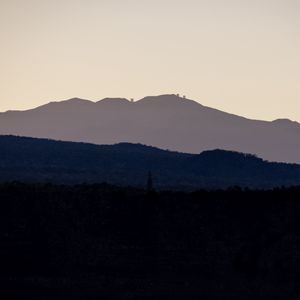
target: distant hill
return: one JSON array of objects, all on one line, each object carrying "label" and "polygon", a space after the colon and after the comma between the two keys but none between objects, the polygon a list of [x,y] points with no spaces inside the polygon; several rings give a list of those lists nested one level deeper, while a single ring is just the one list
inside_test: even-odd
[{"label": "distant hill", "polygon": [[251,120],[204,106],[197,102],[179,97],[175,95],[164,95],[153,97],[147,97],[135,102],[131,102],[123,98],[108,98],[95,102],[76,98],[59,102],[54,102],[26,111],[10,111],[0,114],[0,134],[8,134],[52,139],[100,144],[113,144],[122,142],[137,143],[154,146],[163,149],[191,153],[199,153],[206,150],[217,149],[222,149],[254,154],[270,161],[276,161],[300,163],[300,124],[286,119],[280,119],[272,122]]},{"label": "distant hill", "polygon": [[236,185],[244,187],[259,188],[266,188],[283,185],[287,186],[300,185],[300,165],[280,163],[270,163],[252,155],[220,150],[206,151],[199,154],[188,154],[163,150],[139,144],[122,143],[114,145],[97,145],[89,144],[10,136],[0,136],[0,182],[13,181],[65,183],[65,184],[106,182],[112,184],[145,187],[148,171],[152,171],[155,187],[159,189],[173,189],[192,190],[202,188],[223,188]]}]

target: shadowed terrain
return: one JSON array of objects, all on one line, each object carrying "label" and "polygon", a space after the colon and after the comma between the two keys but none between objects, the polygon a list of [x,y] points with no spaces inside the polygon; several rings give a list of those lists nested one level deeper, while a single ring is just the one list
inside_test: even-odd
[{"label": "shadowed terrain", "polygon": [[136,144],[123,143],[114,145],[98,145],[69,142],[62,142],[50,140],[9,136],[0,136],[0,182],[15,181],[64,183],[68,184],[81,183],[98,183],[105,182],[125,186],[145,187],[148,171],[152,172],[155,188],[160,189],[185,190],[194,190],[200,188],[224,188],[236,185],[243,187],[264,188],[279,186],[300,185],[300,165],[268,162],[249,154],[220,150],[205,151],[200,154],[190,154],[167,151],[152,147]]},{"label": "shadowed terrain", "polygon": [[222,149],[254,154],[267,160],[276,161],[300,163],[300,124],[283,118],[272,122],[253,120],[248,119],[203,106],[197,102],[179,97],[175,95],[163,95],[155,97],[146,97],[134,103],[122,98],[113,99],[107,98],[95,103],[91,101],[76,98],[60,102],[52,102],[37,108],[25,111],[10,111],[0,114],[0,134],[11,134],[16,135],[101,144],[113,144],[122,142],[137,143],[154,146],[159,148],[191,153],[199,153],[205,150]]},{"label": "shadowed terrain", "polygon": [[61,299],[83,300],[87,299],[152,300],[212,299],[227,300],[238,299],[249,300],[282,299],[299,300],[300,224],[299,188],[279,189],[268,191],[244,191],[237,189],[222,191],[200,191],[192,193],[174,192],[148,193],[142,190],[103,185],[57,186],[46,184],[27,185],[14,183],[0,185],[0,281],[2,294],[10,296],[4,299],[56,300]]}]

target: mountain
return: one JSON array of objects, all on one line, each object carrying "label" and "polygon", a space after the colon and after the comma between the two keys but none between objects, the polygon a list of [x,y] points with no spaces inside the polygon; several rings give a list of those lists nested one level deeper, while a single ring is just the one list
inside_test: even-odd
[{"label": "mountain", "polygon": [[152,97],[147,97],[135,102],[131,102],[123,98],[107,98],[97,102],[75,98],[59,102],[54,102],[26,111],[10,111],[0,114],[0,134],[7,135],[14,135],[70,141],[100,144],[113,144],[122,142],[139,143],[165,149],[189,153],[199,153],[206,150],[217,149],[222,149],[254,154],[266,160],[284,162],[300,163],[300,124],[286,119],[281,119],[270,122],[266,121],[252,120],[203,106],[197,102],[171,94]]},{"label": "mountain", "polygon": [[48,182],[69,184],[84,183],[98,183],[104,182],[124,186],[128,185],[145,188],[148,172],[152,171],[155,187],[159,189],[195,190],[201,188],[224,188],[235,185],[254,188],[269,188],[277,186],[283,186],[300,185],[300,165],[268,162],[249,154],[221,150],[205,151],[200,154],[188,154],[163,150],[139,144],[122,143],[114,145],[97,145],[81,143],[55,141],[51,140],[8,136],[0,136],[0,182],[10,181],[41,182]]}]

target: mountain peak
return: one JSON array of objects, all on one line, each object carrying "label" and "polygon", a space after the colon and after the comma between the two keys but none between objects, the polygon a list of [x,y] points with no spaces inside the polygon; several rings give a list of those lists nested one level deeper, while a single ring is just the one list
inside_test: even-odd
[{"label": "mountain peak", "polygon": [[162,94],[164,95],[151,96],[147,96],[138,101],[140,102],[143,101],[176,101],[180,101],[185,99],[185,96],[181,97],[180,96],[179,94]]},{"label": "mountain peak", "polygon": [[76,102],[89,101],[91,100],[89,100],[83,99],[78,97],[74,97],[69,99],[62,101],[64,102],[71,101],[75,102],[74,101]]},{"label": "mountain peak", "polygon": [[75,107],[80,106],[84,106],[93,104],[93,102],[92,101],[79,98],[71,98],[66,100],[60,101],[52,101],[48,103],[37,107],[33,109],[27,110],[30,111],[46,111],[59,110],[63,108]]},{"label": "mountain peak", "polygon": [[96,102],[97,104],[107,106],[111,106],[113,107],[121,105],[126,105],[130,103],[130,101],[128,99],[124,98],[105,98],[101,100]]},{"label": "mountain peak", "polygon": [[149,96],[145,97],[135,103],[156,107],[154,106],[159,106],[159,108],[163,108],[182,107],[184,104],[184,107],[190,107],[190,105],[197,106],[197,107],[201,107],[203,106],[199,103],[195,101],[188,99],[184,96],[180,96],[179,94],[162,94],[164,95],[153,96]]},{"label": "mountain peak", "polygon": [[209,158],[216,162],[216,160],[223,160],[236,161],[241,160],[239,161],[247,160],[251,160],[262,161],[262,159],[257,157],[257,156],[252,154],[239,152],[238,151],[234,151],[219,149],[216,149],[212,150],[206,150],[200,153],[198,156],[199,157],[207,159]]},{"label": "mountain peak", "polygon": [[273,123],[288,124],[299,124],[298,122],[290,120],[291,119],[285,118],[278,118],[280,119],[276,119],[272,121]]},{"label": "mountain peak", "polygon": [[61,101],[52,101],[48,104],[53,103],[77,103],[75,104],[82,103],[91,103],[93,102],[89,100],[76,97],[68,99]]},{"label": "mountain peak", "polygon": [[272,121],[273,124],[284,127],[295,127],[299,128],[300,127],[300,123],[291,120],[286,118],[280,118],[282,119],[277,119]]}]

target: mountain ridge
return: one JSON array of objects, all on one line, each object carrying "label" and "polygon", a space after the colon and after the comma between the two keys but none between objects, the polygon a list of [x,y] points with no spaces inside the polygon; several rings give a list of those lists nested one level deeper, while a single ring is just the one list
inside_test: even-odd
[{"label": "mountain ridge", "polygon": [[104,182],[115,185],[126,186],[145,187],[148,171],[152,172],[157,189],[186,190],[196,190],[202,188],[225,188],[236,186],[262,189],[275,187],[300,185],[300,165],[271,162],[266,161],[252,155],[218,149],[210,151],[205,151],[199,154],[191,154],[164,150],[140,144],[121,143],[113,145],[100,145],[12,136],[0,136],[0,182],[16,181],[29,182],[46,182],[63,184],[99,183]]},{"label": "mountain ridge", "polygon": [[265,120],[247,117],[225,111],[219,110],[221,109],[214,108],[204,105],[197,101],[191,99],[185,98],[180,97],[175,94],[163,94],[158,96],[147,96],[142,98],[135,101],[130,101],[129,99],[120,97],[106,97],[102,99],[94,101],[77,97],[73,97],[68,99],[56,101],[51,101],[33,108],[26,109],[22,110],[16,109],[12,110],[8,110],[0,112],[0,115],[12,112],[25,112],[35,110],[44,107],[50,106],[54,104],[64,104],[71,103],[75,104],[84,103],[93,105],[102,104],[106,102],[116,103],[119,102],[135,104],[139,103],[144,103],[149,100],[152,101],[159,97],[171,96],[175,98],[180,98],[184,102],[190,102],[202,107],[208,110],[216,111],[222,113],[228,114],[228,115],[248,120],[253,121],[257,121],[271,123],[287,123],[300,125],[300,122],[287,118],[279,118],[272,120]]},{"label": "mountain ridge", "polygon": [[138,103],[148,101],[160,97],[170,96],[178,98],[185,102],[189,101],[209,110],[217,111],[223,113],[233,116],[252,121],[258,121],[272,123],[289,123],[296,124],[300,125],[300,122],[287,118],[278,118],[271,120],[267,120],[252,118],[244,116],[239,115],[235,113],[231,113],[227,111],[223,111],[219,109],[210,107],[202,104],[198,101],[178,96],[175,94],[163,94],[156,96],[147,96],[137,100],[130,101],[129,99],[120,97],[106,97],[102,99],[94,101],[77,97],[74,97],[63,100],[55,101],[50,101],[44,104],[37,106],[33,108],[23,109],[24,110],[17,109],[2,111],[0,113],[1,114],[12,112],[24,112],[33,110],[50,105],[55,104],[72,103],[70,102],[77,103],[81,103],[98,104],[112,101],[114,102],[119,101],[123,101],[129,103]]},{"label": "mountain ridge", "polygon": [[157,96],[149,96],[133,102],[125,98],[105,98],[96,102],[84,99],[74,98],[58,102],[53,102],[25,111],[10,111],[0,114],[0,134],[8,134],[80,142],[85,142],[97,144],[115,144],[120,142],[139,143],[181,152],[196,153],[216,148],[254,154],[266,160],[287,162],[300,163],[300,123],[286,119],[279,119],[271,121],[255,120],[229,113],[205,106],[193,100],[180,97],[172,94]]}]

